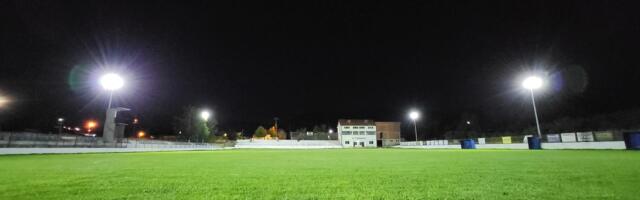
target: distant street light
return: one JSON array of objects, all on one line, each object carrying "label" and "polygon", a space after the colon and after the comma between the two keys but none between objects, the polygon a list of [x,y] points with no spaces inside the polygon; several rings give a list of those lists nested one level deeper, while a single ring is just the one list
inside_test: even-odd
[{"label": "distant street light", "polygon": [[278,132],[278,122],[279,118],[278,117],[274,117],[274,123],[275,121],[274,125],[276,134],[276,141],[279,141]]},{"label": "distant street light", "polygon": [[61,134],[62,134],[62,129],[64,128],[63,126],[64,118],[59,118],[57,119],[58,125],[58,133]]},{"label": "distant street light", "polygon": [[110,109],[113,95],[113,92],[123,87],[124,83],[124,80],[118,75],[113,73],[110,73],[103,75],[100,80],[100,83],[104,89],[110,91],[108,107],[107,109]]},{"label": "distant street light", "polygon": [[94,129],[97,125],[97,123],[96,122],[91,120],[92,121],[87,121],[85,125],[85,128],[87,128],[87,132],[90,133],[91,133],[92,129]]},{"label": "distant street light", "polygon": [[525,79],[522,84],[523,87],[530,90],[532,102],[537,129],[538,137],[541,138],[541,132],[538,117],[537,112],[533,90],[542,87],[544,81],[540,78],[535,76],[532,76]]},{"label": "distant street light", "polygon": [[417,146],[418,140],[417,131],[417,127],[416,120],[419,118],[420,114],[419,112],[415,111],[411,111],[409,114],[410,119],[413,121],[414,125],[414,131],[416,144]]},{"label": "distant street light", "polygon": [[209,111],[203,110],[202,112],[201,110],[200,116],[205,122],[208,121],[209,117],[210,119],[211,113]]},{"label": "distant street light", "polygon": [[329,140],[331,140],[331,136],[333,133],[334,132],[333,129],[329,129],[328,131],[329,135],[328,133],[327,138]]},{"label": "distant street light", "polygon": [[145,132],[143,131],[139,131],[138,134],[138,138],[141,138],[145,137]]}]

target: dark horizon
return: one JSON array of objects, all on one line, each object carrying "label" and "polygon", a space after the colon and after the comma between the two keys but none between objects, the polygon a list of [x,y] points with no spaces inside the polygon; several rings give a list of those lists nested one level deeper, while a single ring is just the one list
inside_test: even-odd
[{"label": "dark horizon", "polygon": [[548,85],[536,95],[540,117],[543,124],[565,117],[583,117],[639,109],[640,69],[637,60],[637,49],[640,44],[640,16],[634,1],[531,1],[453,2],[377,3],[365,4],[341,2],[325,3],[293,3],[153,2],[104,1],[98,2],[72,1],[65,2],[3,1],[0,5],[0,92],[12,99],[5,110],[0,110],[0,118],[3,130],[39,129],[46,132],[53,129],[57,117],[65,117],[69,123],[91,119],[103,120],[107,100],[105,92],[97,86],[97,76],[106,71],[117,71],[125,76],[126,87],[115,95],[114,105],[131,108],[151,134],[171,134],[172,116],[179,115],[182,107],[190,105],[212,110],[222,129],[253,130],[259,125],[271,125],[273,117],[280,117],[281,127],[288,130],[322,124],[335,125],[340,118],[364,118],[382,121],[401,121],[406,129],[410,124],[406,113],[413,108],[420,110],[423,116],[419,125],[422,132],[436,137],[466,118],[472,119],[484,131],[504,131],[506,125],[527,128],[535,125],[528,93],[519,85],[523,75],[534,73],[546,77]]}]

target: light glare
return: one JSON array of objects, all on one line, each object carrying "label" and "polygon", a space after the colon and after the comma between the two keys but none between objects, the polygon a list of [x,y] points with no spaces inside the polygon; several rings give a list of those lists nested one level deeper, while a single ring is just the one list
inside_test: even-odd
[{"label": "light glare", "polygon": [[100,82],[103,88],[107,90],[111,90],[111,91],[119,89],[124,85],[124,82],[122,78],[118,75],[113,73],[109,73],[101,77]]},{"label": "light glare", "polygon": [[411,111],[409,115],[410,119],[415,120],[417,120],[418,119],[420,114],[416,111]]},{"label": "light glare", "polygon": [[209,111],[202,111],[200,115],[203,120],[206,121],[209,119],[210,115],[211,115]]},{"label": "light glare", "polygon": [[524,88],[532,90],[533,89],[537,89],[541,87],[543,83],[542,79],[538,77],[532,76],[527,78],[523,81],[522,85]]},{"label": "light glare", "polygon": [[0,108],[5,107],[5,105],[9,103],[9,99],[8,98],[1,95],[0,96]]}]

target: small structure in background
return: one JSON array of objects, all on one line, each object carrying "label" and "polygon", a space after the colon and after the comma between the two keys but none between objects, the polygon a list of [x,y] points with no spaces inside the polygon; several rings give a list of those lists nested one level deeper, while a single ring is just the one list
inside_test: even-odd
[{"label": "small structure in background", "polygon": [[118,107],[116,108],[109,108],[107,111],[104,127],[103,134],[103,138],[105,142],[115,142],[118,137],[123,135],[124,129],[125,124],[118,124],[118,128],[116,133],[116,125],[115,120],[117,116],[117,113],[123,111],[130,111],[130,109],[126,108]]},{"label": "small structure in background", "polygon": [[376,132],[377,144],[378,142],[377,146],[385,147],[390,146],[400,145],[401,137],[401,122],[375,122],[377,134]]},{"label": "small structure in background", "polygon": [[338,128],[337,126],[339,140],[343,147],[377,147],[376,128],[376,124],[374,120],[366,119],[340,119],[338,122]]}]

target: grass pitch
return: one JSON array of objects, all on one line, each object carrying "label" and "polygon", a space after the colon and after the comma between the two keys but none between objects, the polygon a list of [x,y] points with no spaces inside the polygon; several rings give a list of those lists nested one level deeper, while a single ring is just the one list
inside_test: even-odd
[{"label": "grass pitch", "polygon": [[640,199],[640,151],[551,150],[534,151],[522,150],[428,150],[406,149],[335,149],[331,150],[236,150],[179,152],[39,155],[0,156],[0,199]]}]

